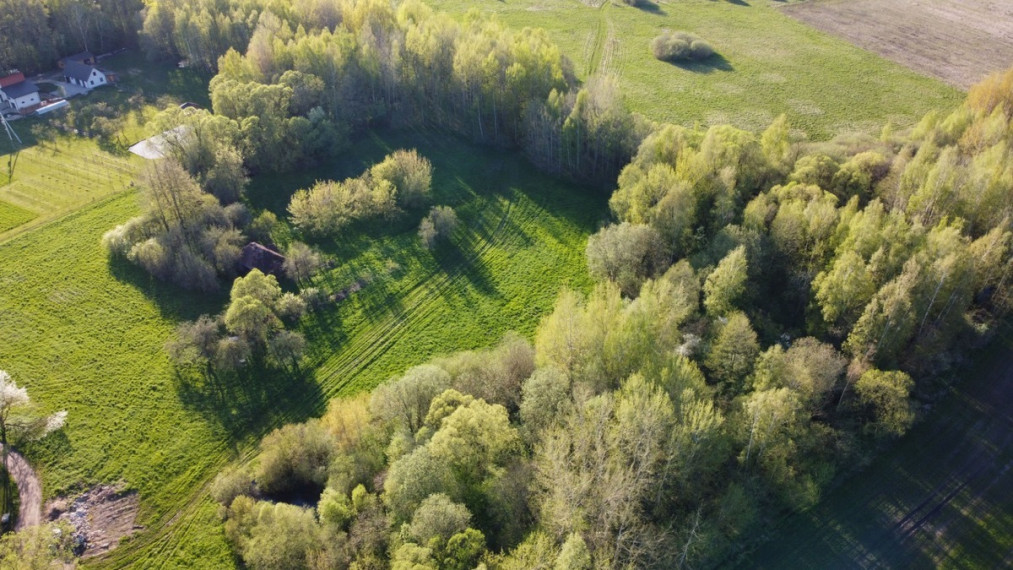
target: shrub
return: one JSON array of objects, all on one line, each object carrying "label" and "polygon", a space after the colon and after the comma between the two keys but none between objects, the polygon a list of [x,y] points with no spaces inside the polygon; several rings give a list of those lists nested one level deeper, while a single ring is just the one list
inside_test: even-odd
[{"label": "shrub", "polygon": [[432,167],[428,160],[414,152],[401,150],[393,153],[357,178],[350,178],[343,181],[318,181],[312,188],[299,190],[293,195],[288,208],[294,225],[307,234],[332,235],[357,220],[379,217],[392,218],[401,213],[401,207],[412,207],[422,202],[428,196],[431,186]]},{"label": "shrub", "polygon": [[447,206],[438,206],[431,209],[429,213],[422,221],[419,228],[419,236],[426,248],[433,248],[437,242],[442,239],[446,239],[454,230],[458,226],[459,221],[453,209]]},{"label": "shrub", "polygon": [[701,60],[711,57],[715,52],[710,44],[691,33],[679,31],[675,32],[667,30],[660,35],[654,38],[651,43],[651,49],[653,54],[657,59],[665,61],[688,61]]},{"label": "shrub", "polygon": [[211,488],[211,495],[217,502],[226,507],[232,504],[236,497],[243,495],[252,495],[254,491],[253,481],[249,473],[244,469],[236,469],[236,470],[224,472],[218,475],[214,481]]},{"label": "shrub", "polygon": [[312,421],[304,424],[293,424],[277,429],[262,440],[260,460],[255,472],[255,479],[261,491],[270,495],[280,495],[314,487],[320,492],[327,480],[327,470],[335,451],[333,439],[319,421]]}]

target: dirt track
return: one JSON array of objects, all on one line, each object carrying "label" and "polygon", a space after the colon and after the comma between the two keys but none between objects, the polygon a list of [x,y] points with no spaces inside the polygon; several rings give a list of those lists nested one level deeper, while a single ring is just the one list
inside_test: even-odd
[{"label": "dirt track", "polygon": [[1013,0],[813,0],[783,7],[785,13],[818,29],[843,38],[855,44],[922,73],[938,78],[952,85],[966,89],[989,73],[1005,69],[1013,64]]},{"label": "dirt track", "polygon": [[17,530],[38,525],[41,521],[41,486],[39,478],[28,462],[16,451],[9,450],[7,459],[10,472],[17,485],[20,503],[19,515],[15,528]]}]

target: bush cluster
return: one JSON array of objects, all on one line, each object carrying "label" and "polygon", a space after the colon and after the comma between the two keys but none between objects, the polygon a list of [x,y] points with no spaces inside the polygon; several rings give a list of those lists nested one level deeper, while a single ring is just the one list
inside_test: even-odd
[{"label": "bush cluster", "polygon": [[357,178],[350,178],[342,182],[330,181],[317,182],[312,188],[300,190],[293,195],[288,209],[294,225],[302,231],[314,235],[333,235],[354,221],[375,217],[391,218],[397,216],[403,207],[412,207],[425,201],[430,193],[432,174],[432,167],[429,161],[415,151],[397,150]]},{"label": "bush cluster", "polygon": [[712,56],[715,52],[711,45],[697,36],[687,32],[666,30],[660,35],[654,38],[651,43],[651,49],[653,54],[657,59],[665,61],[693,61],[706,59]]}]

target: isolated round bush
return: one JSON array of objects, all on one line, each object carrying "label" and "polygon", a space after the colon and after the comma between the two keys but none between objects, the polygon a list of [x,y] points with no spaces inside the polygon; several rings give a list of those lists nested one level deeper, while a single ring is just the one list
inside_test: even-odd
[{"label": "isolated round bush", "polygon": [[654,38],[651,43],[651,51],[657,59],[665,61],[689,61],[705,59],[712,56],[715,52],[712,46],[697,36],[687,32],[665,30],[662,34]]}]

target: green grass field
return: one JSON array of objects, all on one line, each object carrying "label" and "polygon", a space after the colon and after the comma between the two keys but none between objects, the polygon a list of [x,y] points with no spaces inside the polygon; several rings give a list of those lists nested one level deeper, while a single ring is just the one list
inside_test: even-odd
[{"label": "green grass field", "polygon": [[36,213],[7,202],[0,201],[0,234],[17,227],[37,217]]},{"label": "green grass field", "polygon": [[976,355],[977,364],[968,368],[940,405],[896,445],[882,453],[870,467],[854,475],[809,512],[786,517],[770,533],[771,540],[741,562],[741,568],[995,568],[1008,567],[1013,545],[1013,479],[1008,471],[1013,462],[1013,416],[1008,406],[1013,380],[1013,328],[1008,324],[988,350]]},{"label": "green grass field", "polygon": [[[337,267],[320,278],[323,285],[337,289],[368,274],[373,276],[366,288],[331,310],[306,319],[303,327],[314,344],[306,379],[263,378],[251,385],[232,386],[224,403],[177,379],[162,348],[177,321],[220,310],[225,297],[201,298],[160,283],[128,264],[109,261],[98,241],[103,232],[138,212],[138,198],[130,193],[108,197],[73,214],[0,244],[1,362],[46,410],[68,409],[67,428],[25,452],[42,473],[47,498],[101,482],[123,481],[142,495],[140,523],[149,529],[95,564],[99,566],[228,567],[234,565],[204,485],[230,461],[246,458],[260,436],[273,426],[319,414],[329,396],[366,389],[432,355],[491,344],[510,328],[529,335],[564,285],[584,289],[590,284],[583,261],[583,242],[605,213],[605,200],[533,173],[520,156],[475,148],[446,137],[407,134],[364,139],[348,159],[306,175],[306,179],[356,174],[394,148],[417,147],[435,164],[435,202],[456,207],[463,224],[451,243],[430,252],[422,249],[414,232],[423,211],[413,212],[400,223],[368,223],[355,238],[322,245],[340,259]],[[252,192],[253,201],[278,208],[301,181],[262,180]]]},{"label": "green grass field", "polygon": [[[3,167],[0,177],[0,242],[20,233],[106,197],[126,190],[140,162],[139,158],[132,155],[120,156],[101,151],[93,141],[71,137],[60,137],[56,141],[28,147],[21,152],[15,167],[13,181],[8,178],[7,155],[0,156],[0,163]],[[20,127],[25,123],[19,122],[15,127]]]},{"label": "green grass field", "polygon": [[[783,112],[794,128],[819,141],[843,132],[879,133],[888,120],[899,127],[914,124],[929,110],[957,106],[964,96],[959,90],[918,74],[841,40],[813,29],[781,13],[776,7],[784,3],[770,0],[733,1],[685,0],[662,2],[649,10],[605,2],[596,8],[575,0],[508,0],[478,3],[461,0],[428,0],[434,7],[461,15],[472,9],[495,13],[513,27],[543,27],[573,62],[578,76],[583,79],[597,72],[617,75],[628,106],[654,120],[693,126],[729,123],[749,130],[761,130]],[[676,66],[653,58],[648,43],[665,28],[693,32],[710,43],[721,56],[706,62]]]}]

